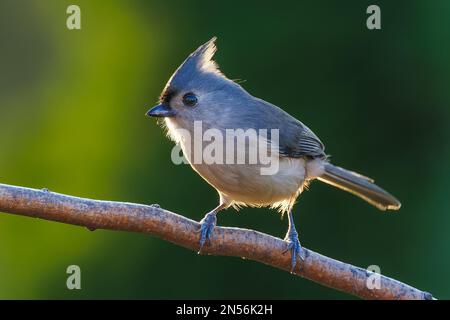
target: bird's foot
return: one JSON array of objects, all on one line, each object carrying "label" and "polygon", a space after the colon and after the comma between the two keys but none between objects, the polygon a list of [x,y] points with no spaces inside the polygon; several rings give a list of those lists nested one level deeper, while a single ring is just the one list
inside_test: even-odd
[{"label": "bird's foot", "polygon": [[206,214],[204,218],[200,221],[201,226],[200,233],[200,248],[198,253],[201,253],[201,251],[206,241],[210,242],[214,227],[215,227],[217,221],[216,212],[213,211]]},{"label": "bird's foot", "polygon": [[286,242],[287,246],[284,252],[282,253],[286,253],[288,251],[292,252],[291,253],[291,274],[294,271],[297,263],[297,257],[304,261],[305,259],[305,252],[302,247],[299,240],[298,235],[298,233],[294,230],[289,232],[288,233],[284,239]]}]

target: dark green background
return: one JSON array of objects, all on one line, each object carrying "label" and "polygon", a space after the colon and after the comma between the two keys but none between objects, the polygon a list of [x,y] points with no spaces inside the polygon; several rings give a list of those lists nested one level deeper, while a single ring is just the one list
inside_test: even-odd
[{"label": "dark green background", "polygon": [[[403,206],[399,212],[382,213],[355,197],[317,182],[303,195],[295,209],[295,216],[304,246],[326,255],[360,266],[379,265],[382,273],[431,292],[438,298],[450,298],[450,232],[449,194],[450,180],[449,124],[450,108],[450,1],[278,1],[268,4],[258,1],[32,1],[0,0],[0,182],[51,190],[86,197],[156,204],[198,220],[218,203],[216,192],[186,165],[176,166],[170,160],[171,143],[154,121],[144,116],[145,111],[153,105],[169,76],[191,51],[214,35],[218,36],[217,60],[226,75],[234,79],[245,79],[244,87],[251,93],[280,106],[312,128],[324,142],[335,163],[370,176],[402,200]],[[237,258],[202,256],[147,235],[107,231],[90,232],[83,228],[10,215],[0,215],[0,298],[345,298],[349,296],[258,263]],[[219,225],[251,228],[277,236],[285,235],[287,223],[277,212],[264,209],[244,209],[237,213],[231,209],[219,215]],[[69,31],[66,27],[66,7],[74,3],[82,8],[82,31]],[[369,4],[381,5],[382,31],[369,31],[366,27],[366,9]],[[82,291],[66,290],[66,266],[78,264],[82,271]]]}]

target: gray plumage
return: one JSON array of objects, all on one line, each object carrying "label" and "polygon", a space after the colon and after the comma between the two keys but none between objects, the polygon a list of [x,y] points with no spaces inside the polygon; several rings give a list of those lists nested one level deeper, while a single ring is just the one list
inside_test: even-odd
[{"label": "gray plumage", "polygon": [[[211,236],[216,214],[219,210],[232,206],[272,206],[290,214],[288,235],[286,239],[293,251],[293,263],[295,267],[295,257],[301,252],[291,214],[291,209],[297,197],[311,180],[317,179],[357,195],[382,210],[400,208],[400,202],[388,193],[374,184],[372,180],[363,176],[330,164],[325,153],[324,143],[304,124],[276,106],[251,95],[238,84],[224,76],[212,59],[216,50],[215,37],[194,51],[175,72],[169,80],[160,97],[160,104],[148,112],[149,116],[163,117],[170,136],[176,143],[180,144],[184,154],[193,168],[197,172],[218,191],[220,198],[220,205],[203,218],[201,245]],[[279,129],[278,147],[280,166],[279,170],[275,175],[265,176],[259,174],[261,163],[238,165],[194,163],[192,156],[192,147],[178,130],[183,129],[189,133],[193,133],[194,121],[201,121],[206,129],[214,128],[222,132],[229,128],[238,129]],[[191,102],[196,104],[188,107]]]}]

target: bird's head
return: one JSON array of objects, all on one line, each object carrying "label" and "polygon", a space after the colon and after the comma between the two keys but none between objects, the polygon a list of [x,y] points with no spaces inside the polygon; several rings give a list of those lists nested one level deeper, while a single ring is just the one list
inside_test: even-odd
[{"label": "bird's head", "polygon": [[217,49],[215,44],[216,38],[214,37],[201,46],[191,54],[188,57],[174,73],[169,80],[161,94],[158,105],[150,109],[146,114],[152,117],[165,118],[166,122],[176,123],[178,127],[190,128],[194,121],[201,121],[213,125],[217,118],[226,115],[227,110],[235,105],[232,101],[240,96],[243,90],[238,84],[227,78],[222,74],[213,58]]}]

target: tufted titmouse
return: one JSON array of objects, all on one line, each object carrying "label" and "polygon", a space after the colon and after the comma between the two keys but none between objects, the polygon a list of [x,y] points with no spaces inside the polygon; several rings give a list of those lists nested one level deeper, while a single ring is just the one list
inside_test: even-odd
[{"label": "tufted titmouse", "polygon": [[[308,127],[278,107],[251,95],[238,84],[222,74],[217,65],[212,59],[216,49],[215,42],[214,37],[191,54],[175,72],[166,85],[161,95],[159,104],[148,111],[147,116],[162,118],[170,137],[179,145],[193,169],[218,191],[220,199],[220,204],[201,220],[200,241],[200,251],[206,240],[210,241],[217,220],[216,213],[231,206],[236,208],[243,206],[270,206],[288,214],[289,227],[285,238],[287,251],[291,251],[292,261],[292,270],[296,267],[297,257],[304,259],[304,255],[293,220],[292,208],[296,199],[310,181],[316,179],[354,194],[382,210],[398,210],[401,205],[397,199],[373,183],[371,179],[351,171],[332,165],[324,152],[324,145]],[[234,149],[225,148],[227,153],[233,152],[233,156],[225,155],[231,161],[217,162],[198,161],[195,157],[196,144],[200,144],[200,149],[206,149],[209,142],[201,139],[205,136],[195,134],[195,125],[200,122],[203,130],[213,130],[216,143],[222,144],[223,140],[218,141],[218,133],[228,138],[230,130],[242,130],[232,138],[234,142],[243,134],[253,130],[258,132],[256,139],[262,137],[263,142],[271,146],[271,159],[277,161],[276,170],[270,174],[262,174],[261,170],[264,165],[261,161],[238,163],[232,162],[240,156],[249,157],[251,146],[256,144],[255,136],[245,136],[245,144],[234,153]],[[269,130],[272,134],[260,135],[261,130]]]}]

